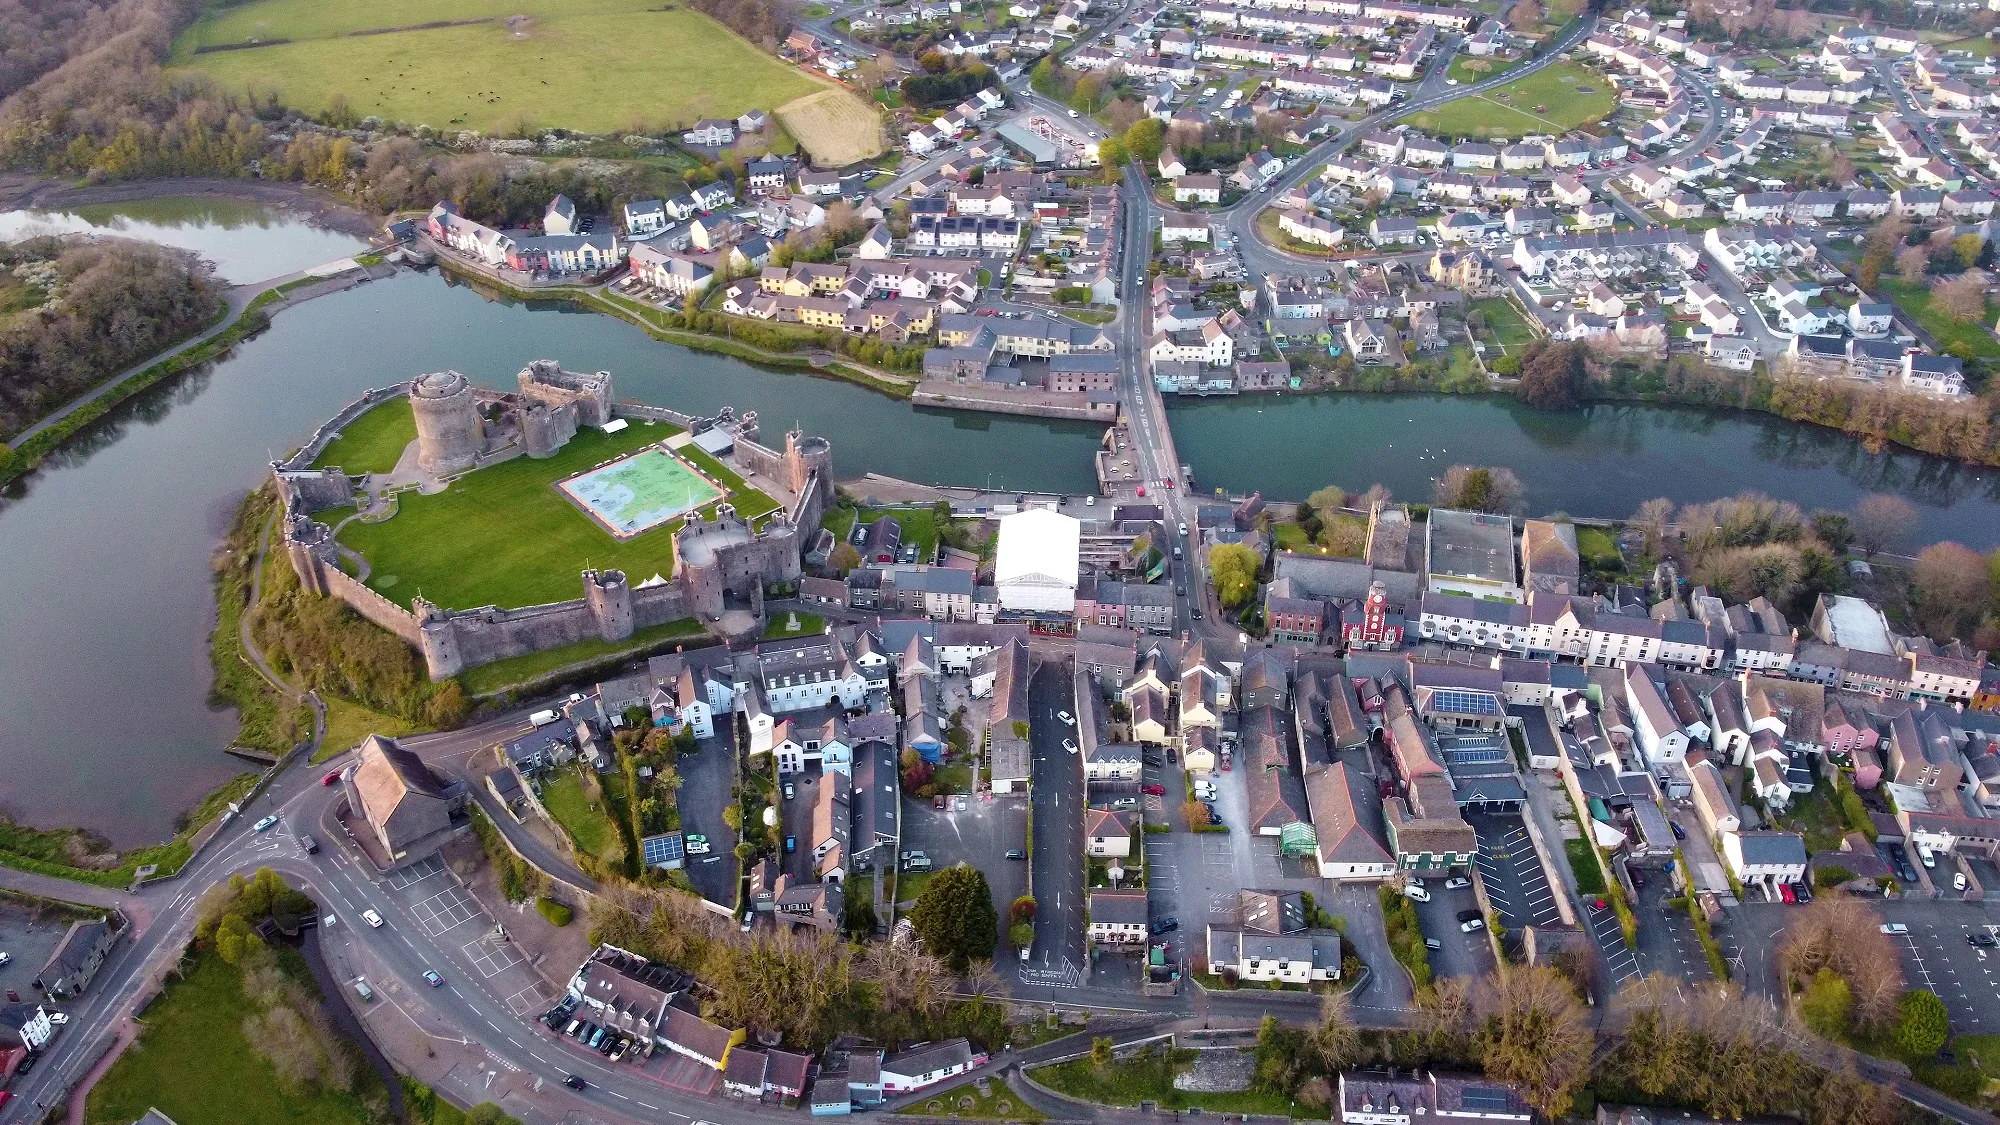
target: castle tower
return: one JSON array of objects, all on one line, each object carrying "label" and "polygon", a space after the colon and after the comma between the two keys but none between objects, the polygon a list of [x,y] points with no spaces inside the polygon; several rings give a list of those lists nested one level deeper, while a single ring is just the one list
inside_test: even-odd
[{"label": "castle tower", "polygon": [[454,371],[423,374],[409,384],[409,398],[417,430],[420,468],[431,475],[446,475],[470,469],[484,449],[484,431],[473,388],[464,375]]},{"label": "castle tower", "polygon": [[438,607],[418,596],[412,600],[412,610],[418,621],[420,647],[425,659],[429,678],[433,681],[441,681],[462,671],[465,665],[455,632],[447,614]]},{"label": "castle tower", "polygon": [[834,487],[830,445],[824,437],[806,435],[800,430],[795,428],[787,432],[785,444],[786,486],[795,494],[803,494],[814,472],[819,474],[818,486],[822,505],[830,505],[834,498]]},{"label": "castle tower", "polygon": [[625,574],[617,570],[584,570],[583,578],[585,600],[598,626],[600,634],[605,641],[614,642],[629,638],[635,630],[631,591]]},{"label": "castle tower", "polygon": [[288,557],[304,589],[313,595],[323,597],[329,592],[320,556],[331,551],[329,527],[303,516],[295,515],[287,520],[285,544]]}]

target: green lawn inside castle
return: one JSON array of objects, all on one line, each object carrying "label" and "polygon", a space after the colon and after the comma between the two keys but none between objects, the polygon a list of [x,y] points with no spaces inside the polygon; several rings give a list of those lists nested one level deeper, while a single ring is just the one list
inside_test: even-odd
[{"label": "green lawn inside castle", "polygon": [[[396,493],[393,514],[378,521],[351,518],[339,527],[336,542],[367,560],[366,585],[407,609],[417,595],[445,609],[530,606],[576,598],[580,572],[588,568],[622,570],[634,585],[674,574],[674,536],[686,520],[680,515],[622,539],[589,514],[560,484],[605,464],[664,443],[684,432],[668,422],[634,419],[614,433],[592,426],[580,427],[551,457],[518,456],[453,477],[442,491],[425,494],[413,488]],[[350,472],[388,472],[416,435],[408,398],[387,400],[348,424],[316,464],[340,466]],[[780,506],[772,497],[747,486],[737,474],[689,443],[670,452],[726,491],[723,499],[754,524]]]}]

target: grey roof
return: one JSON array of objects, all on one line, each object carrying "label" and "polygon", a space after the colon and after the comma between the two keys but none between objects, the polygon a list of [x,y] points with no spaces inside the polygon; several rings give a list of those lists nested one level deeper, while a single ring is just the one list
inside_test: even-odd
[{"label": "grey roof", "polygon": [[1803,837],[1797,833],[1769,831],[1738,833],[1740,851],[1745,864],[1788,866],[1804,866],[1807,861],[1807,853]]},{"label": "grey roof", "polygon": [[1145,925],[1148,919],[1148,895],[1144,892],[1131,892],[1098,890],[1090,893],[1088,907],[1090,920],[1094,923],[1110,924]]}]

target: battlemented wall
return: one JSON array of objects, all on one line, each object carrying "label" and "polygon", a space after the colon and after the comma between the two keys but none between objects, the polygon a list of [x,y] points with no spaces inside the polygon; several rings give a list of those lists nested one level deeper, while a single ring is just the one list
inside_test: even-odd
[{"label": "battlemented wall", "polygon": [[523,445],[534,446],[527,419],[563,416],[570,431],[592,412],[666,418],[693,429],[727,424],[737,437],[735,456],[742,466],[783,483],[797,495],[792,507],[758,530],[729,511],[688,523],[675,535],[676,563],[672,578],[632,588],[623,572],[584,570],[580,598],[535,606],[445,610],[418,597],[408,611],[341,570],[331,528],[311,518],[313,512],[353,502],[355,479],[337,471],[309,468],[340,428],[384,400],[406,394],[409,385],[370,391],[320,427],[304,449],[271,467],[284,508],[285,550],[304,587],[317,595],[339,598],[366,619],[418,648],[434,681],[491,662],[591,640],[622,641],[643,629],[696,617],[713,630],[730,603],[747,604],[761,627],[764,588],[800,579],[802,546],[816,533],[833,494],[831,452],[826,440],[792,431],[782,452],[756,444],[754,413],[739,423],[731,412],[699,420],[664,409],[612,403],[608,372],[586,377],[560,371],[552,361],[538,361],[520,375],[525,390],[531,382],[543,392],[527,396],[479,391],[481,402],[498,401],[523,421]]}]

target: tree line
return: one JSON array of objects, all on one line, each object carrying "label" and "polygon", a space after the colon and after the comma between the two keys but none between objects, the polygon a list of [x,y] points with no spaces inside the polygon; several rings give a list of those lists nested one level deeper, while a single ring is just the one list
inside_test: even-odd
[{"label": "tree line", "polygon": [[36,262],[53,262],[53,286],[40,306],[17,313],[0,330],[0,436],[18,432],[47,413],[134,363],[200,330],[221,312],[225,285],[214,278],[211,268],[189,251],[113,238],[88,243],[40,238],[0,248],[0,261],[12,274]]}]

